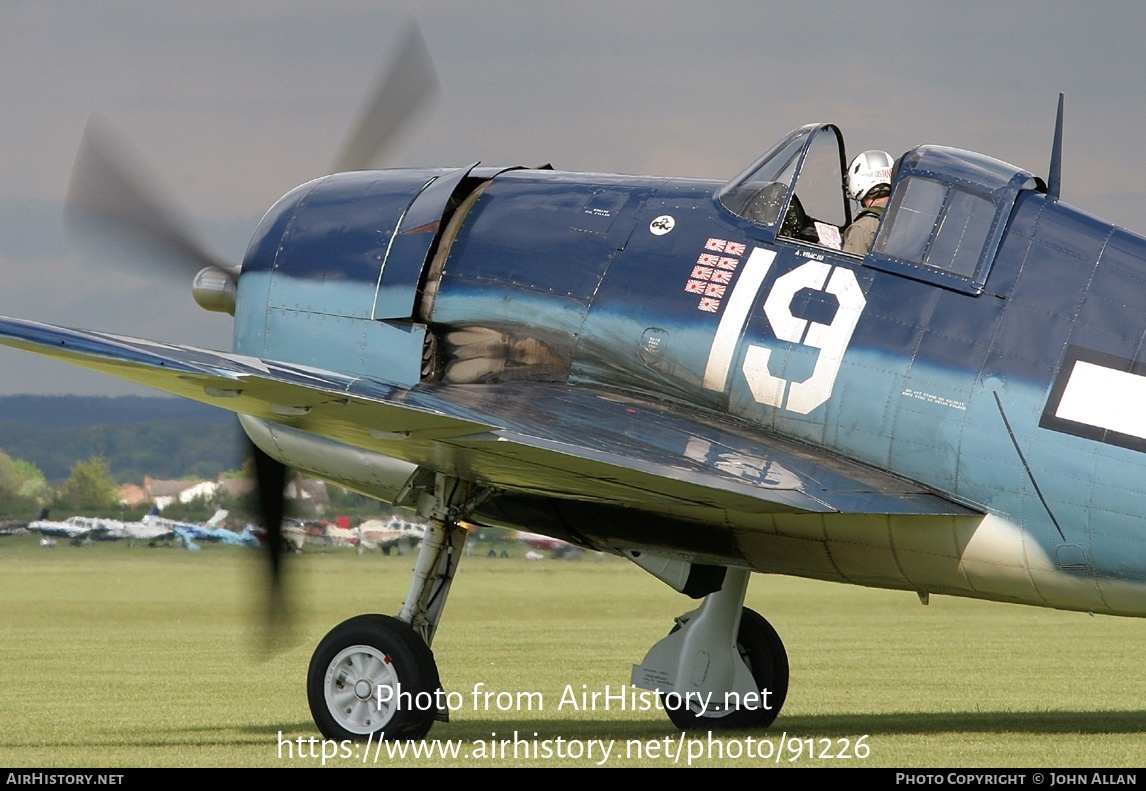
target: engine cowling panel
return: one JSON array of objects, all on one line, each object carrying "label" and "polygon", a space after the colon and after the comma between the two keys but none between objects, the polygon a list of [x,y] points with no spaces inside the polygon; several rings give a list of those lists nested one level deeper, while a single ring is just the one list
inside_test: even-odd
[{"label": "engine cowling panel", "polygon": [[370,171],[332,175],[301,186],[280,200],[265,216],[249,247],[240,280],[235,329],[235,348],[238,353],[363,375],[404,386],[414,386],[422,377],[426,327],[414,318],[421,274],[455,190],[471,168],[454,169]]}]

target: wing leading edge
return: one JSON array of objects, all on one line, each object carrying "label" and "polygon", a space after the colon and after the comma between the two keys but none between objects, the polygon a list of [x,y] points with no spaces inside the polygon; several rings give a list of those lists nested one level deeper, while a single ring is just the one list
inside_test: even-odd
[{"label": "wing leading edge", "polygon": [[341,443],[514,492],[643,509],[713,508],[745,513],[902,514],[945,516],[981,513],[909,481],[721,418],[650,400],[572,385],[530,382],[501,385],[426,386],[406,390],[363,377],[206,350],[11,319],[0,319],[0,343],[51,357]]}]

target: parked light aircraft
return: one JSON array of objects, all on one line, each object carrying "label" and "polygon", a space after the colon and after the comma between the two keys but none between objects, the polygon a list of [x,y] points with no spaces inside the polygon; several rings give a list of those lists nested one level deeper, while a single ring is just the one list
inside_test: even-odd
[{"label": "parked light aircraft", "polygon": [[[954,595],[1124,616],[1146,616],[1146,425],[1141,416],[1146,387],[1146,238],[1103,222],[1060,201],[1061,104],[1049,178],[977,153],[927,144],[898,153],[890,202],[870,254],[841,253],[831,242],[853,217],[843,191],[844,145],[842,131],[824,122],[798,127],[730,182],[482,166],[343,172],[304,184],[282,198],[260,222],[241,267],[211,263],[195,279],[200,304],[235,315],[234,348],[219,352],[9,319],[0,322],[4,342],[235,411],[257,447],[264,501],[274,510],[284,464],[415,510],[429,522],[406,602],[397,617],[363,615],[339,625],[320,643],[309,666],[308,693],[316,724],[330,738],[422,738],[440,712],[376,704],[379,687],[419,694],[440,686],[431,644],[466,537],[460,521],[536,532],[626,557],[685,595],[702,601],[633,668],[632,681],[663,696],[678,727],[757,727],[771,725],[787,694],[788,661],[780,638],[762,616],[742,607],[750,572],[779,573],[918,593]],[[128,222],[189,248],[187,238],[145,212]],[[404,99],[379,102],[398,116]]]},{"label": "parked light aircraft", "polygon": [[576,548],[568,542],[545,535],[534,533],[521,532],[513,534],[517,539],[533,549],[551,552],[554,557],[563,557],[572,552],[577,552]]},{"label": "parked light aircraft", "polygon": [[125,523],[115,520],[94,517],[72,516],[62,521],[48,519],[48,509],[42,509],[37,519],[28,524],[29,529],[39,531],[45,538],[65,538],[75,544],[88,540],[102,539],[110,535],[116,537],[123,532]]},{"label": "parked light aircraft", "polygon": [[48,509],[42,509],[37,519],[27,526],[49,538],[68,538],[74,545],[89,540],[100,540],[113,541],[126,539],[132,544],[137,540],[153,542],[178,537],[184,547],[197,549],[192,542],[194,538],[222,541],[235,544],[258,545],[257,539],[246,534],[236,534],[224,529],[216,529],[228,513],[221,509],[204,525],[178,522],[164,518],[154,511],[135,523],[97,517],[73,516],[63,521],[48,520]]},{"label": "parked light aircraft", "polygon": [[423,539],[426,525],[394,515],[384,520],[367,520],[351,531],[357,539],[360,549],[379,549],[388,555],[393,549],[403,553],[408,549],[416,546]]},{"label": "parked light aircraft", "polygon": [[154,535],[178,536],[186,547],[198,549],[194,544],[194,539],[224,543],[239,546],[259,546],[259,540],[246,528],[240,533],[236,533],[221,526],[229,512],[223,509],[218,509],[206,523],[201,524],[184,522],[168,519],[154,513],[144,517],[140,526],[134,533],[133,537],[151,539]]}]

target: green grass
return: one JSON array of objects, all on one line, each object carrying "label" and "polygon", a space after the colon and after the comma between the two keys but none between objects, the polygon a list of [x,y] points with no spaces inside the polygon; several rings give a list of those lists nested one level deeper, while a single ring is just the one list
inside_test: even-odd
[{"label": "green grass", "polygon": [[[280,757],[279,739],[317,738],[305,697],[305,670],[314,646],[335,623],[362,612],[396,613],[407,588],[414,556],[357,555],[351,551],[316,551],[291,561],[295,642],[268,660],[259,657],[257,552],[209,545],[198,553],[115,544],[41,549],[30,536],[0,538],[3,652],[0,656],[0,765],[34,767],[319,765],[320,759]],[[940,597],[924,608],[913,595],[758,575],[749,587],[748,605],[766,615],[784,639],[793,671],[787,704],[770,732],[723,736],[724,750],[743,749],[749,737],[787,746],[779,765],[1138,767],[1146,756],[1146,683],[1142,663],[1146,623]],[[490,559],[480,552],[462,562],[434,647],[445,689],[463,693],[464,707],[430,733],[435,745],[460,740],[462,752],[488,751],[489,741],[519,736],[541,740],[614,740],[609,765],[667,765],[665,757],[627,759],[627,744],[679,744],[679,735],[659,711],[557,711],[564,687],[600,691],[628,684],[630,669],[690,603],[622,560],[540,561]],[[541,692],[542,711],[474,711],[471,692],[478,682],[489,692]],[[592,765],[587,758],[388,759],[383,752],[379,765]],[[853,746],[861,735],[870,752],[865,760],[823,758]],[[773,757],[696,761],[700,764],[776,765]],[[359,761],[339,757],[327,763],[356,766]]]}]

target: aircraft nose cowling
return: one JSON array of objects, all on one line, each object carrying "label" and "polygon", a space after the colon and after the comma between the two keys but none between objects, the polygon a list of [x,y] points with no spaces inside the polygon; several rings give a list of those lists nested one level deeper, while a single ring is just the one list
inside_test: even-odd
[{"label": "aircraft nose cowling", "polygon": [[241,354],[315,366],[347,373],[365,375],[406,386],[414,385],[420,377],[425,328],[413,321],[419,278],[454,190],[468,172],[468,168],[374,171],[336,174],[307,183],[287,194],[264,216],[247,251],[236,297],[234,350]]}]

